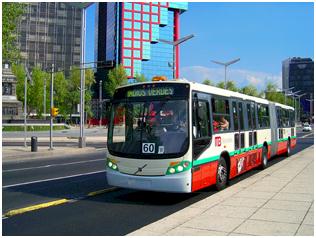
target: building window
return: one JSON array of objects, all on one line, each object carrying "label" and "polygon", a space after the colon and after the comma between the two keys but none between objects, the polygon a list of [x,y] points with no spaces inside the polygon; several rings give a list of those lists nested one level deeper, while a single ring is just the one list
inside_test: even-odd
[{"label": "building window", "polygon": [[140,35],[141,35],[139,31],[134,31],[134,38],[136,39],[140,39]]},{"label": "building window", "polygon": [[141,5],[139,4],[134,4],[134,10],[139,11],[141,11]]},{"label": "building window", "polygon": [[131,50],[124,49],[124,56],[129,57],[131,57]]},{"label": "building window", "polygon": [[132,28],[132,22],[130,21],[124,21],[124,28],[130,28],[128,29]]},{"label": "building window", "polygon": [[132,19],[132,13],[130,12],[124,12],[124,18],[128,19]]},{"label": "building window", "polygon": [[134,41],[134,48],[140,48],[140,41]]},{"label": "building window", "polygon": [[127,38],[131,38],[132,36],[132,32],[129,30],[124,30],[124,37]]},{"label": "building window", "polygon": [[9,83],[6,82],[2,83],[2,95],[12,95],[12,83]]},{"label": "building window", "polygon": [[141,20],[141,14],[139,13],[134,13],[134,19],[137,20]]},{"label": "building window", "polygon": [[140,50],[134,50],[134,57],[136,58],[140,58]]},{"label": "building window", "polygon": [[149,14],[143,14],[143,20],[145,21],[149,21],[150,19],[149,18]]},{"label": "building window", "polygon": [[124,62],[124,66],[129,66],[130,68],[131,64],[131,59],[126,59],[125,57]]},{"label": "building window", "polygon": [[139,22],[134,22],[134,28],[137,29],[141,29],[141,23]]},{"label": "building window", "polygon": [[150,10],[149,5],[143,5],[143,11],[146,12],[150,12]]},{"label": "building window", "polygon": [[148,40],[149,40],[149,33],[147,32],[143,32],[143,39]]},{"label": "building window", "polygon": [[132,47],[132,43],[131,40],[124,40],[124,47],[130,47],[128,48]]},{"label": "building window", "polygon": [[156,6],[152,6],[152,12],[154,13],[158,13],[158,7]]},{"label": "building window", "polygon": [[130,3],[125,3],[124,6],[125,9],[132,10],[132,4]]},{"label": "building window", "polygon": [[143,23],[143,30],[149,30],[149,24],[147,23]]}]

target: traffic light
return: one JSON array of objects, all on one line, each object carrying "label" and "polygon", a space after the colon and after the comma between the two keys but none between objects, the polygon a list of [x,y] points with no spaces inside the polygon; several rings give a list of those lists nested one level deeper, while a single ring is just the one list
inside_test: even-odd
[{"label": "traffic light", "polygon": [[59,109],[54,107],[52,108],[51,109],[51,115],[52,117],[56,117],[59,113]]}]

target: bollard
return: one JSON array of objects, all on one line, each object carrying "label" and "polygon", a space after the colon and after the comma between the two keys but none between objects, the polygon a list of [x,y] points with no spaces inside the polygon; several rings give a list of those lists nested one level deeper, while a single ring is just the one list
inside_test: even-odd
[{"label": "bollard", "polygon": [[37,137],[36,136],[32,136],[31,139],[31,152],[37,152]]}]

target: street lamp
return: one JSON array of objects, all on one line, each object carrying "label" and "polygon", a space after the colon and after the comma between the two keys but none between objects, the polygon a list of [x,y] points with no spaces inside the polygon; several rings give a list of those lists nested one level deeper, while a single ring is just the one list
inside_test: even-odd
[{"label": "street lamp", "polygon": [[310,93],[310,99],[306,99],[306,101],[310,102],[310,120],[312,120],[313,106],[312,105],[314,101],[314,99],[312,99],[312,93]]},{"label": "street lamp", "polygon": [[295,95],[295,98],[296,96],[299,100],[299,104],[298,107],[299,105],[298,114],[298,119],[300,122],[300,98],[305,95],[307,94],[305,93],[304,93],[300,95]]},{"label": "street lamp", "polygon": [[[175,72],[177,71],[176,66],[176,50],[178,45],[194,37],[194,35],[192,34],[187,36],[186,36],[175,41],[170,41],[162,39],[158,39],[159,42],[162,42],[173,46],[173,77],[176,78],[180,76]],[[169,66],[172,64],[168,63]]]},{"label": "street lamp", "polygon": [[281,91],[284,92],[285,102],[284,104],[286,105],[286,96],[287,92],[291,92],[292,89],[294,89],[294,87],[290,87],[292,88],[284,89]]},{"label": "street lamp", "polygon": [[28,70],[28,69],[25,64],[25,67],[24,65],[26,76],[25,74],[24,87],[24,147],[27,147],[26,139],[27,123],[26,119],[27,117],[27,81],[28,79],[31,83],[32,84],[33,82]]},{"label": "street lamp", "polygon": [[[79,144],[78,148],[82,148],[86,146],[84,134],[84,100],[85,92],[84,94],[85,80],[85,70],[81,69],[80,91],[80,129]],[[86,10],[89,6],[93,4],[94,3],[68,3],[75,7],[83,9],[82,10],[82,18],[81,39],[81,63],[83,69],[84,67],[85,47],[85,43],[86,23]]]},{"label": "street lamp", "polygon": [[216,64],[223,65],[225,69],[225,89],[227,88],[227,84],[226,77],[227,68],[228,66],[233,64],[239,61],[240,59],[241,58],[237,58],[237,59],[227,62],[226,63],[213,60],[211,60],[212,62]]}]

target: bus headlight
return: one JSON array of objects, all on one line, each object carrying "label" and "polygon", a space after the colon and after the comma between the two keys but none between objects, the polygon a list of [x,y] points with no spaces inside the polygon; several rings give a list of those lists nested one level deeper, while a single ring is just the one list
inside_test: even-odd
[{"label": "bus headlight", "polygon": [[109,159],[108,157],[107,162],[107,167],[114,170],[118,171],[118,167],[116,163],[118,162],[112,159]]},{"label": "bus headlight", "polygon": [[169,168],[169,170],[170,174],[176,173],[174,172],[177,171],[173,168]]},{"label": "bus headlight", "polygon": [[166,175],[170,175],[173,174],[178,173],[189,170],[191,167],[191,163],[188,161],[184,161],[180,162],[172,162],[170,163],[166,173]]}]

